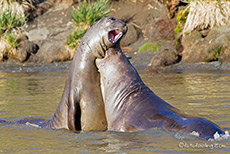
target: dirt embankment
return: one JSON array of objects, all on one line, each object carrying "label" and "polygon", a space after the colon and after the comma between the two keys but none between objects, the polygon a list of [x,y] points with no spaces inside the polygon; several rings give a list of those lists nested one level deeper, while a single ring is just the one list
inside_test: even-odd
[{"label": "dirt embankment", "polygon": [[[163,0],[156,1],[158,0],[111,0],[110,4],[112,8],[110,15],[122,20],[126,22],[129,29],[125,37],[122,39],[121,44],[123,51],[130,59],[131,63],[138,68],[148,68],[154,72],[159,70],[176,69],[186,68],[186,64],[194,63],[220,61],[220,65],[224,62],[228,62],[230,58],[228,48],[229,34],[229,27],[211,30],[207,32],[199,31],[195,31],[184,37],[178,37],[177,49],[175,46],[175,41],[174,30],[177,24],[176,19],[178,13],[186,4],[178,0],[168,0],[166,4]],[[78,0],[50,0],[44,1],[38,0],[33,10],[26,10],[32,12],[30,15],[31,20],[28,23],[25,29],[26,40],[33,43],[33,49],[36,49],[36,52],[31,52],[26,58],[26,63],[32,63],[37,62],[42,63],[71,60],[73,53],[66,48],[65,43],[68,35],[73,32],[75,27],[71,18],[71,10],[77,7],[78,3]],[[139,48],[146,43],[156,43],[161,47],[154,52],[147,50],[143,52],[139,52]],[[21,48],[21,50],[28,49],[26,46]],[[210,67],[215,66],[216,68],[216,65],[210,65]]]},{"label": "dirt embankment", "polygon": [[[146,52],[138,53],[138,48],[147,42],[158,42],[161,46],[161,50],[169,50],[174,52],[174,28],[176,24],[175,19],[170,19],[168,16],[168,11],[163,2],[157,1],[147,0],[143,1],[129,1],[121,0],[119,1],[111,1],[110,4],[112,8],[110,15],[122,20],[126,22],[129,28],[128,32],[121,42],[121,46],[123,47],[123,51],[131,58],[131,62],[138,66],[142,67],[146,67],[150,63],[152,58],[155,53]],[[35,19],[31,20],[26,28],[26,34],[29,38],[29,40],[35,43],[39,46],[39,50],[36,54],[32,54],[28,60],[28,62],[49,62],[71,60],[71,53],[66,49],[65,44],[67,36],[74,30],[74,26],[71,19],[71,10],[78,5],[63,5],[63,3],[51,7],[51,5],[44,5],[47,6],[42,12],[41,9],[42,4],[41,2],[39,9],[33,13],[33,17],[37,17]]]}]

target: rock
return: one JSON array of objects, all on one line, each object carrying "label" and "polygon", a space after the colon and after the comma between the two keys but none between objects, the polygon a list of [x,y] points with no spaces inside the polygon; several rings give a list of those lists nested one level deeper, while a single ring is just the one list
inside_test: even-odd
[{"label": "rock", "polygon": [[14,54],[14,59],[16,59],[20,61],[21,62],[25,62],[29,58],[31,54],[36,54],[39,48],[38,45],[28,40],[28,36],[27,35],[23,35],[21,36],[16,40],[19,45],[16,49],[15,56]]},{"label": "rock", "polygon": [[8,54],[8,50],[10,50],[9,42],[8,44],[5,40],[1,39],[0,40],[0,62],[6,60],[4,59],[8,59],[7,52]]},{"label": "rock", "polygon": [[56,6],[64,8],[68,7],[75,3],[80,2],[80,0],[32,0],[33,6],[29,5],[25,5],[24,7],[24,11],[28,16],[28,20],[30,21],[41,15],[47,11],[51,8],[52,8]]},{"label": "rock", "polygon": [[178,62],[180,57],[177,54],[175,50],[163,49],[165,50],[159,51],[155,54],[151,60],[150,64],[149,65],[149,66],[151,69],[152,70],[156,69],[154,70],[160,69],[166,66],[168,66],[174,64]]},{"label": "rock", "polygon": [[21,61],[19,62],[24,62],[28,59],[31,54],[35,54],[38,50],[38,46],[32,42],[27,39],[29,38],[25,35],[20,35],[16,41],[18,45],[19,44],[20,45],[15,48],[12,48],[9,43],[5,41],[1,41],[0,52],[0,61],[2,61],[10,59],[15,59]]},{"label": "rock", "polygon": [[122,40],[120,44],[122,47],[125,47],[130,45],[134,43],[139,39],[139,35],[140,35],[138,32],[136,27],[132,24],[127,24],[128,28],[128,30],[126,34],[122,39]]},{"label": "rock", "polygon": [[230,62],[230,55],[229,51],[230,47],[229,48],[230,40],[230,28],[226,26],[221,26],[223,27],[215,27],[209,31],[208,35],[204,38],[203,38],[201,33],[197,31],[194,31],[189,34],[184,36],[182,39],[182,44],[184,49],[182,53],[182,62],[191,63],[209,62],[213,61]]},{"label": "rock", "polygon": [[27,34],[29,37],[30,41],[43,40],[47,39],[50,32],[49,31],[46,27],[42,27],[40,28],[41,27],[34,29],[30,30]]},{"label": "rock", "polygon": [[20,61],[21,62],[25,62],[27,59],[27,52],[23,50],[16,50],[15,55],[14,53],[14,57],[11,58],[11,57],[8,59],[16,59]]},{"label": "rock", "polygon": [[[121,46],[130,44],[129,46],[132,50],[127,51],[127,56],[132,57],[130,60],[133,65],[137,68],[147,68],[154,54],[154,53],[151,54],[147,52],[137,53],[140,47],[147,42],[158,42],[162,45],[162,49],[168,49],[173,52],[175,47],[174,42],[174,30],[176,26],[176,19],[170,19],[168,16],[168,11],[163,1],[144,0],[142,1],[138,1],[137,3],[133,3],[129,1],[112,1],[112,10],[110,15],[127,22],[129,29],[126,37],[121,40]],[[132,31],[136,30],[137,34]],[[130,40],[130,43],[125,42]],[[136,40],[136,35],[138,37]]]},{"label": "rock", "polygon": [[65,8],[53,7],[46,12],[41,16],[39,16],[31,22],[28,23],[28,27],[26,29],[29,40],[34,42],[39,46],[39,50],[37,54],[36,55],[32,55],[28,60],[31,62],[51,62],[58,61],[71,60],[70,57],[71,57],[68,52],[70,52],[65,50],[65,44],[67,37],[74,29],[74,27],[70,24],[71,20],[71,9],[69,8]]},{"label": "rock", "polygon": [[[168,29],[170,29],[170,36],[170,40],[172,40],[171,36],[173,36],[175,32],[171,31],[171,30],[175,30],[171,24],[174,22],[174,18],[172,21],[168,17],[168,12],[164,5],[160,2],[159,1],[145,0],[146,1],[141,1],[137,3],[133,3],[128,1],[114,1],[112,2],[113,10],[110,15],[122,20],[126,21],[129,25],[127,26],[132,25],[137,31],[140,39],[142,35],[143,35],[145,39],[154,42],[162,38],[168,38]],[[132,27],[131,26],[127,32],[132,31]],[[166,35],[162,37],[157,37],[160,35],[158,34]],[[164,29],[162,27],[164,26],[168,26]],[[158,32],[154,31],[157,30]],[[138,33],[140,32],[141,34]]]},{"label": "rock", "polygon": [[147,27],[146,28],[146,32],[149,36],[151,39],[152,40],[168,40],[173,41],[174,39],[174,30],[176,26],[176,21],[175,19],[171,19],[167,16],[166,11],[163,12],[166,14],[164,14],[157,20],[153,23],[152,22],[153,27],[152,29]]}]

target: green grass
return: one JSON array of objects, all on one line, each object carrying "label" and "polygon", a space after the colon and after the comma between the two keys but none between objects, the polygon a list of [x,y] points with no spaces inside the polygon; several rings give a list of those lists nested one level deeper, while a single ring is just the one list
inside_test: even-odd
[{"label": "green grass", "polygon": [[66,44],[72,49],[73,49],[79,44],[81,39],[84,35],[86,31],[87,30],[81,29],[74,32],[74,33],[69,35],[67,38]]},{"label": "green grass", "polygon": [[111,8],[107,8],[107,7],[109,0],[98,0],[95,2],[87,2],[85,1],[80,4],[79,5],[78,9],[72,11],[72,19],[74,23],[76,26],[76,31],[68,36],[67,38],[66,45],[67,45],[72,49],[78,48],[77,47],[85,33],[89,28],[99,20],[102,18],[106,17],[109,15]]},{"label": "green grass", "polygon": [[152,53],[161,49],[161,45],[157,43],[153,42],[154,43],[146,43],[141,46],[138,51],[140,53],[141,52],[148,51]]},{"label": "green grass", "polygon": [[214,59],[216,62],[219,58],[222,47],[218,47],[214,53]]},{"label": "green grass", "polygon": [[14,14],[10,8],[4,11],[0,11],[0,34],[4,34],[5,33],[10,32],[13,30],[11,29],[22,27],[26,22],[26,17],[24,17],[15,13]]},{"label": "green grass", "polygon": [[24,14],[23,10],[21,6],[22,2],[25,2],[22,0],[23,1],[15,0],[1,0],[0,3],[0,42],[1,40],[0,47],[1,51],[0,52],[1,55],[0,56],[1,57],[0,61],[4,60],[2,59],[3,55],[7,57],[6,59],[10,58],[14,58],[15,51],[16,49],[19,45],[16,40],[17,40],[18,35],[23,31],[23,28],[21,28],[25,25],[26,21],[26,16],[24,16]]},{"label": "green grass", "polygon": [[182,32],[183,31],[183,27],[186,22],[187,18],[187,16],[189,12],[188,10],[183,10],[179,12],[176,19],[177,24],[175,29],[174,30],[174,35],[176,43],[176,47],[177,45],[178,41],[177,43],[177,38],[178,34]]},{"label": "green grass", "polygon": [[19,44],[16,41],[16,36],[15,38],[13,30],[19,30],[20,32],[20,28],[24,25],[25,25],[26,21],[26,17],[23,17],[23,15],[18,15],[17,13],[13,13],[13,11],[9,8],[5,10],[0,10],[0,40],[1,38],[6,41],[7,41],[12,48],[16,48]]},{"label": "green grass", "polygon": [[18,39],[13,35],[14,34],[8,33],[6,35],[6,39],[12,48],[15,48],[19,46],[19,45],[16,40]]},{"label": "green grass", "polygon": [[87,25],[91,26],[96,23],[96,22],[102,18],[103,18],[109,15],[111,9],[109,8],[106,10],[109,0],[98,0],[94,3],[86,2],[86,1],[80,4],[78,9],[72,11],[72,18],[75,24],[77,25],[81,25],[83,23]]}]

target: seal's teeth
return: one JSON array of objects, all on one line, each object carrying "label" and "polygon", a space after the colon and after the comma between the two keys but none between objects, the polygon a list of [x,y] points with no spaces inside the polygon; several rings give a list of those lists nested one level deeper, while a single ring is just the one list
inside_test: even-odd
[{"label": "seal's teeth", "polygon": [[117,42],[121,37],[122,36],[122,32],[119,30],[113,30],[109,32],[109,41],[113,43],[113,44]]},{"label": "seal's teeth", "polygon": [[121,38],[122,34],[122,32],[121,32],[117,35],[116,35],[114,40],[115,42],[119,39]]}]

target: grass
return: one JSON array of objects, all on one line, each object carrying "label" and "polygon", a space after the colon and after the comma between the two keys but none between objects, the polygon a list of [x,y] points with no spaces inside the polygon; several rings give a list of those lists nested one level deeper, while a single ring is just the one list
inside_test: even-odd
[{"label": "grass", "polygon": [[184,35],[188,34],[194,30],[200,30],[211,29],[215,26],[221,26],[230,24],[230,2],[226,0],[220,1],[222,0],[187,0],[188,4],[189,3],[185,9],[178,13],[177,20],[177,25],[175,29],[174,28],[175,44],[176,48],[178,43],[177,41],[178,37],[178,33]]},{"label": "grass", "polygon": [[98,0],[95,2],[87,2],[85,1],[81,3],[77,9],[72,11],[72,19],[74,23],[76,26],[76,31],[69,35],[67,39],[66,45],[67,45],[72,49],[76,49],[82,38],[87,30],[100,19],[108,16],[110,12],[111,8],[106,9],[108,8],[107,7],[109,0]]},{"label": "grass", "polygon": [[6,33],[7,32],[11,32],[12,30],[13,29],[21,27],[26,23],[26,18],[21,15],[17,15],[15,12],[14,14],[10,8],[4,11],[0,11],[0,34]]},{"label": "grass", "polygon": [[7,4],[11,4],[16,2],[20,4],[32,4],[32,0],[0,0],[0,4],[7,3]]},{"label": "grass", "polygon": [[213,59],[210,60],[210,62],[214,61],[218,61],[219,57],[220,57],[220,53],[222,48],[222,46],[214,48],[212,48],[208,49],[208,52],[209,54],[213,54]]},{"label": "grass", "polygon": [[230,3],[229,1],[211,0],[197,0],[195,1],[191,1],[188,5],[183,12],[185,17],[186,17],[186,21],[183,28],[183,35],[187,33],[189,33],[195,29],[202,30],[210,28],[210,29],[214,27],[215,26],[219,26],[226,25],[230,23]]},{"label": "grass", "polygon": [[220,50],[221,52],[222,47],[218,47],[214,53],[214,60],[217,61],[220,55]]},{"label": "grass", "polygon": [[[26,17],[24,14],[21,4],[27,1],[21,0],[1,0],[0,3],[0,43],[1,41],[0,48],[0,57],[4,57],[3,56],[3,55],[7,57],[14,55],[15,51],[15,50],[19,45],[16,40],[18,35],[21,33],[22,29],[26,22]],[[0,62],[2,59],[0,58]]]},{"label": "grass", "polygon": [[188,10],[183,10],[179,12],[177,16],[177,20],[176,18],[177,23],[176,28],[174,30],[174,35],[176,42],[176,47],[177,45],[178,41],[177,43],[177,38],[178,34],[182,32],[183,31],[183,27],[186,22],[187,18],[186,18],[189,12]]},{"label": "grass", "polygon": [[16,40],[18,39],[11,33],[7,33],[6,37],[7,36],[6,38],[9,44],[12,48],[15,48],[19,46],[19,45]]},{"label": "grass", "polygon": [[24,11],[23,6],[25,5],[29,5],[30,3],[25,0],[0,0],[0,10],[3,11],[8,11],[6,10],[10,9],[12,13],[17,13],[15,14],[20,15],[24,16]]},{"label": "grass", "polygon": [[142,52],[147,51],[152,52],[152,53],[161,49],[161,45],[157,43],[153,42],[154,43],[146,43],[141,46],[138,51],[139,53]]},{"label": "grass", "polygon": [[72,49],[79,45],[81,39],[84,35],[86,31],[87,30],[81,29],[78,30],[68,36],[67,39],[66,44]]},{"label": "grass", "polygon": [[110,11],[110,8],[106,10],[107,5],[109,1],[110,0],[97,0],[96,3],[86,2],[86,1],[80,4],[78,9],[72,11],[72,18],[75,24],[77,25],[81,25],[82,23],[87,25],[91,26],[96,23],[96,22],[102,18],[103,18],[109,15]]}]

